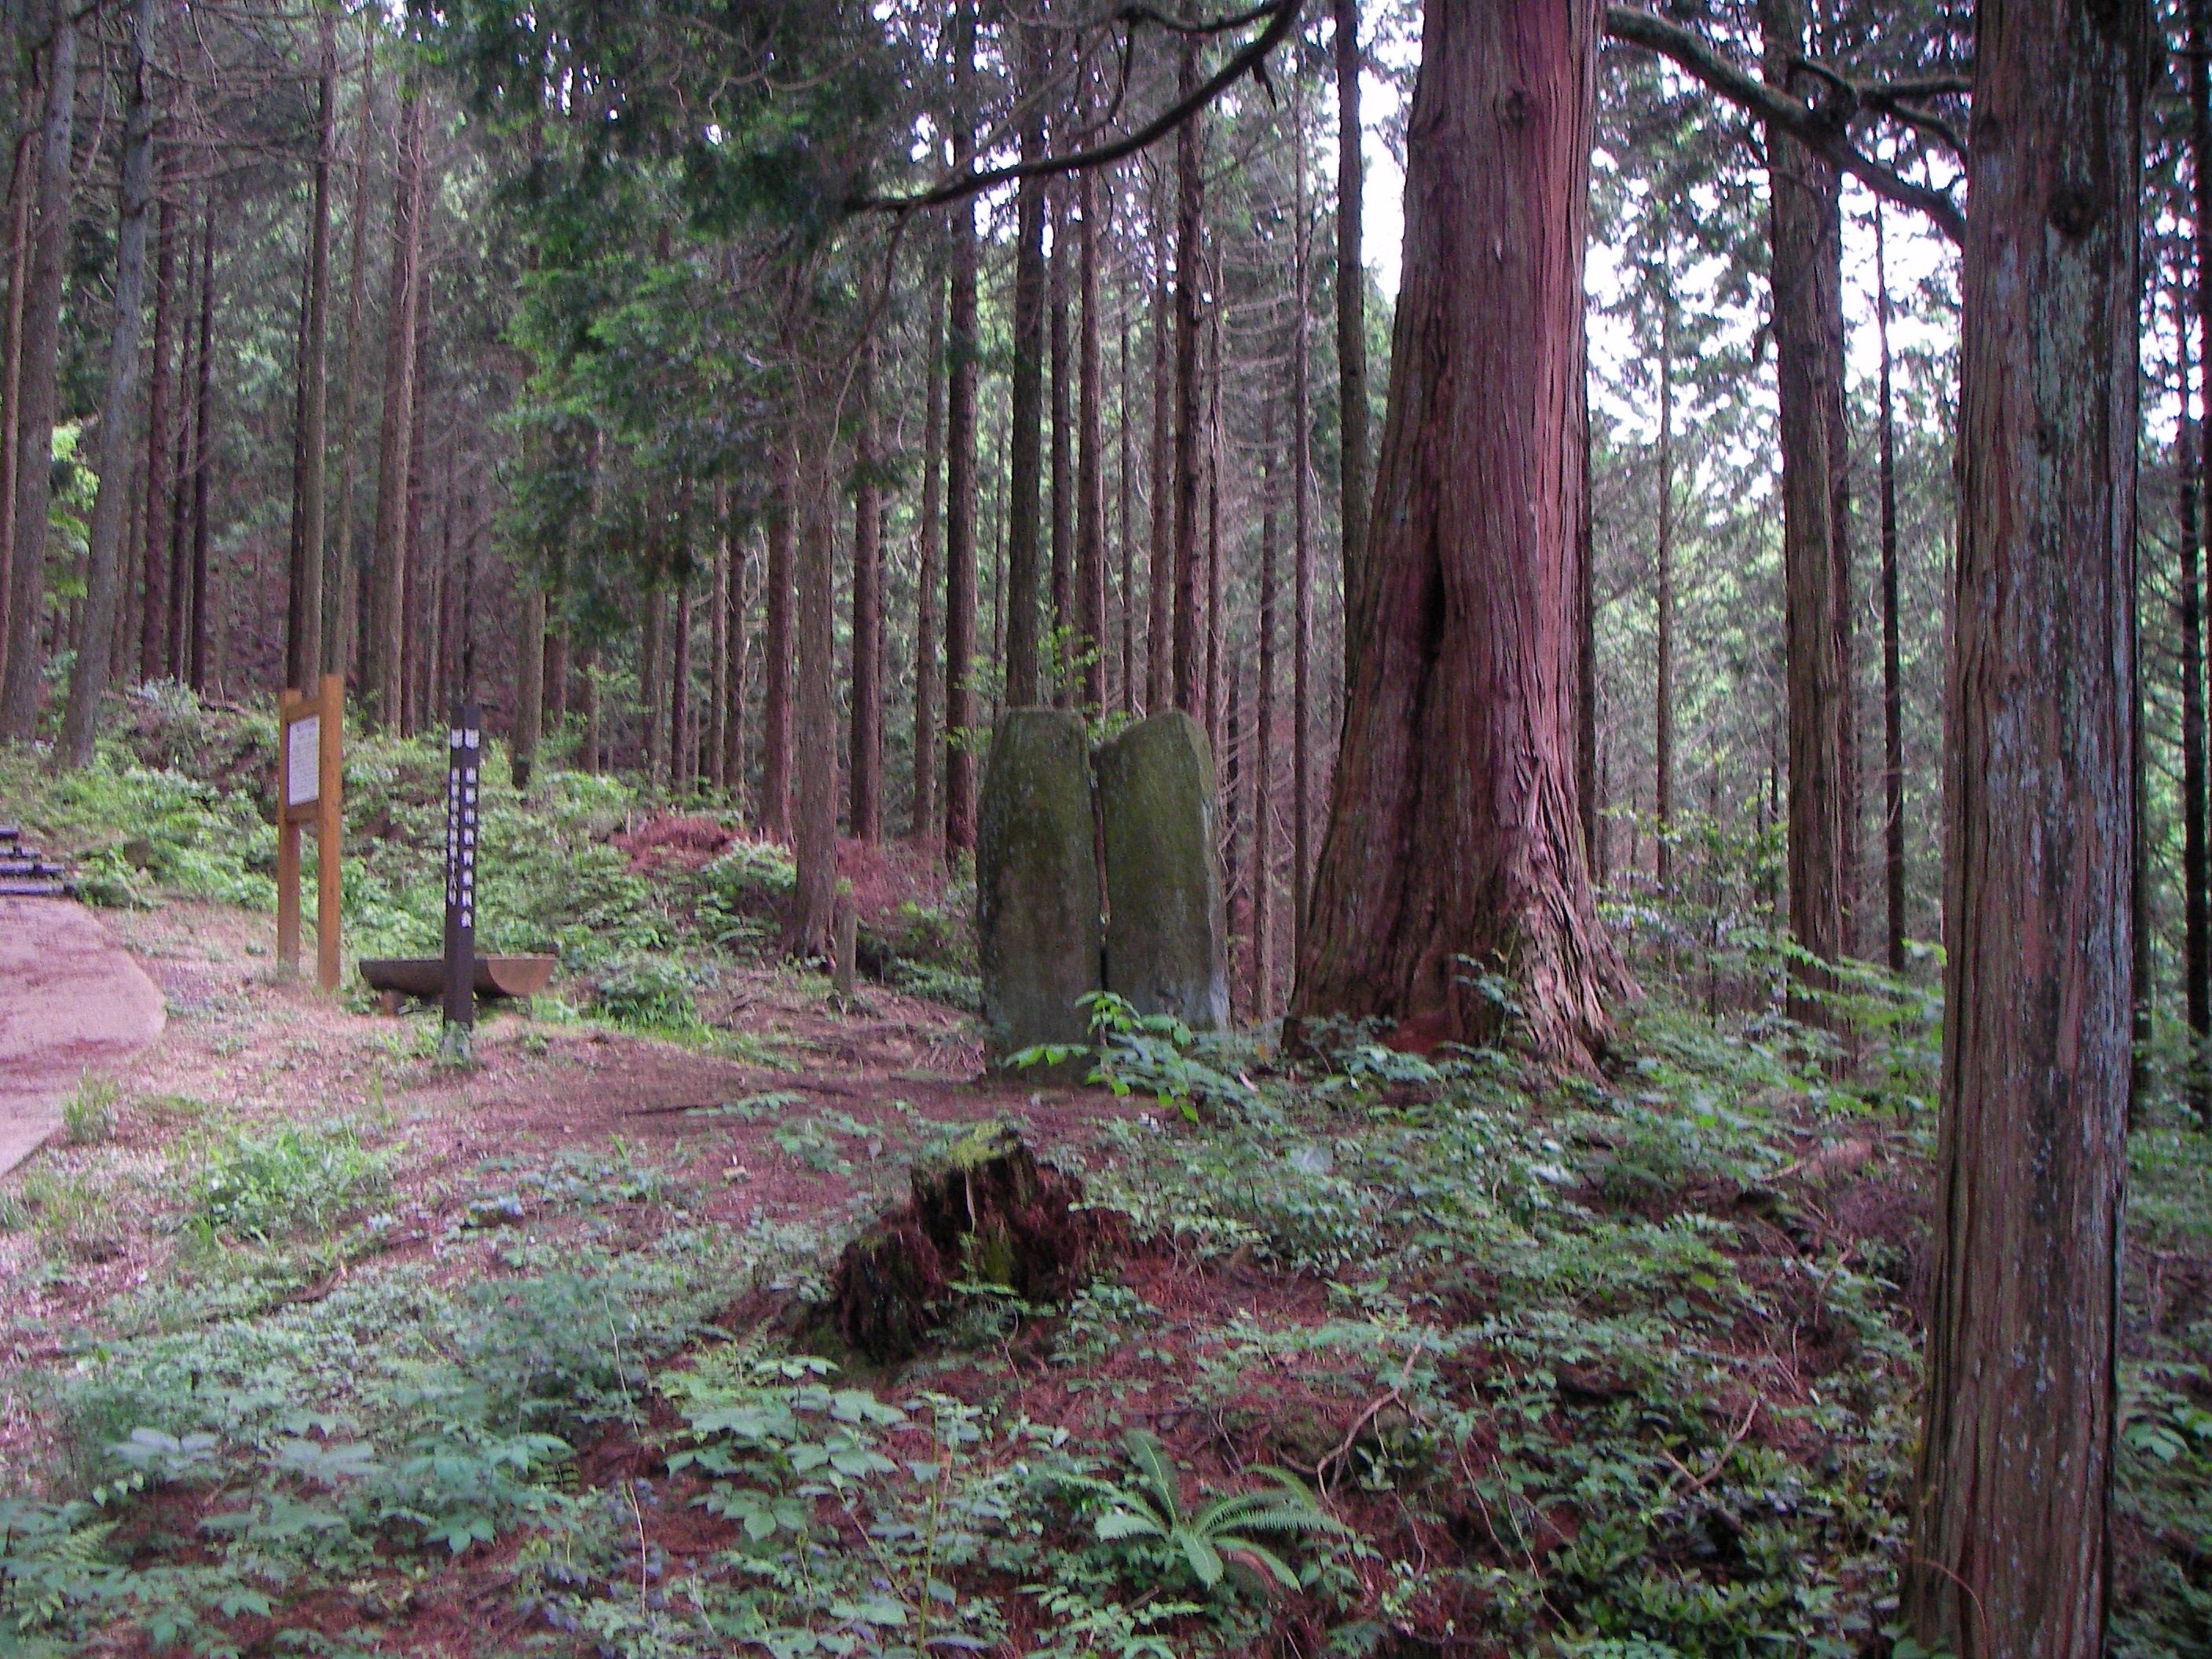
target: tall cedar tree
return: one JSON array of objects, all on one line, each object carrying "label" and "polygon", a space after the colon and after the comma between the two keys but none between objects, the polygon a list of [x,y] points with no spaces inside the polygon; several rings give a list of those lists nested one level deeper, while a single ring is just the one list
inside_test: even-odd
[{"label": "tall cedar tree", "polygon": [[[976,734],[978,708],[974,681],[976,629],[977,375],[979,357],[976,234],[973,198],[964,198],[952,206],[945,370],[947,375],[945,488],[945,842],[954,850],[973,850],[975,837]],[[954,22],[952,80],[955,167],[965,166],[975,154],[969,91],[974,72],[975,18],[973,0],[961,0]]]},{"label": "tall cedar tree", "polygon": [[[1368,388],[1362,246],[1364,206],[1364,158],[1361,153],[1359,0],[1334,0],[1334,58],[1339,125],[1336,292],[1340,438],[1340,482],[1342,528],[1341,579],[1346,596],[1361,591],[1360,564],[1369,529],[1371,471],[1368,425]],[[1352,667],[1348,649],[1346,671],[1348,682]]]},{"label": "tall cedar tree", "polygon": [[851,705],[848,815],[852,836],[872,845],[881,839],[883,724],[882,493],[876,344],[872,337],[862,348],[854,390],[859,404],[854,464],[851,605]]},{"label": "tall cedar tree", "polygon": [[1892,973],[1902,975],[1905,968],[1905,927],[1906,860],[1905,845],[1902,719],[1903,701],[1893,367],[1889,326],[1891,305],[1887,280],[1883,210],[1878,202],[1875,210],[1876,313],[1879,343],[1879,453],[1883,644],[1885,883],[1887,914],[1887,963]]},{"label": "tall cedar tree", "polygon": [[70,167],[79,29],[70,0],[55,0],[49,9],[48,42],[39,60],[46,82],[45,116],[39,152],[38,216],[23,309],[21,360],[12,438],[17,451],[12,567],[4,640],[4,672],[0,672],[0,738],[30,738],[39,714],[52,467],[49,461],[57,408],[61,311],[74,211]]},{"label": "tall cedar tree", "polygon": [[[1848,436],[1844,413],[1840,175],[1835,165],[1771,123],[1766,132],[1770,188],[1770,262],[1784,504],[1790,927],[1798,945],[1826,962],[1852,952],[1856,817],[1848,544]],[[1768,80],[1786,86],[1808,47],[1802,0],[1759,0]],[[1798,1012],[1809,1019],[1828,1018],[1817,1004],[1801,1001]],[[1832,982],[1814,969],[1802,977],[1814,989]]]},{"label": "tall cedar tree", "polygon": [[2196,262],[2194,289],[2200,346],[2197,355],[2205,418],[2198,426],[2194,477],[2188,487],[2203,501],[2191,500],[2184,514],[2181,560],[2184,694],[2183,697],[2185,869],[2185,1005],[2193,1051],[2188,1072],[2188,1092],[2199,1117],[2212,1124],[2212,1082],[2207,1079],[2208,1046],[2212,1044],[2212,848],[2209,848],[2202,637],[2203,611],[2198,538],[2212,533],[2212,495],[2204,495],[2212,471],[2205,463],[2203,438],[2212,430],[2212,273],[2205,270],[2206,236],[2212,234],[2212,69],[2208,69],[2207,52],[2212,50],[2212,8],[2203,0],[2189,0],[2189,88],[2196,234],[2190,246]]},{"label": "tall cedar tree", "polygon": [[1545,1054],[1588,1066],[1611,1032],[1604,997],[1624,976],[1596,917],[1582,848],[1571,730],[1583,434],[1578,391],[1598,18],[1594,0],[1437,0],[1425,9],[1422,60],[1408,132],[1403,274],[1367,556],[1352,624],[1360,641],[1291,1013],[1301,1019],[1336,1015],[1395,1018],[1413,1042],[1480,1041],[1495,1030],[1498,1008],[1472,982],[1467,963],[1516,977],[1530,1036]]},{"label": "tall cedar tree", "polygon": [[318,73],[318,139],[311,191],[307,268],[304,276],[297,359],[293,494],[290,519],[286,645],[286,678],[297,690],[313,690],[323,663],[325,493],[326,349],[330,225],[330,181],[336,100],[336,11],[326,9],[322,19]]},{"label": "tall cedar tree", "polygon": [[2090,1659],[2104,1652],[2113,1570],[2109,1510],[2115,1453],[2119,1235],[2130,1078],[2133,937],[2137,387],[2142,102],[2149,31],[2144,6],[2094,0],[1984,0],[1978,12],[1968,167],[1973,183],[1962,263],[1958,575],[1947,738],[1946,1004],[1936,1249],[1907,1601],[1917,1639],[1967,1659]]},{"label": "tall cedar tree", "polygon": [[406,579],[410,556],[410,478],[413,471],[418,315],[425,101],[419,85],[410,83],[402,102],[399,167],[394,185],[384,393],[374,538],[371,545],[362,689],[371,716],[396,732],[404,725],[404,684]]},{"label": "tall cedar tree", "polygon": [[131,12],[125,118],[120,172],[113,324],[100,423],[100,478],[88,532],[83,637],[77,654],[55,759],[60,767],[82,767],[93,759],[100,703],[107,688],[122,589],[126,501],[136,477],[132,459],[147,245],[152,198],[153,100],[149,85],[155,0],[134,0]]}]

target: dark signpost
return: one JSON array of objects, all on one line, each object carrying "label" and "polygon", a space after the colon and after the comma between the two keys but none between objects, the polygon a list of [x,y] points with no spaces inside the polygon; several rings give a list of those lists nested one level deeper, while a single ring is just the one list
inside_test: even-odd
[{"label": "dark signpost", "polygon": [[477,842],[481,740],[481,712],[471,701],[457,705],[449,733],[444,956],[444,1030],[441,1058],[464,1064],[471,1060],[475,1008],[476,860]]}]

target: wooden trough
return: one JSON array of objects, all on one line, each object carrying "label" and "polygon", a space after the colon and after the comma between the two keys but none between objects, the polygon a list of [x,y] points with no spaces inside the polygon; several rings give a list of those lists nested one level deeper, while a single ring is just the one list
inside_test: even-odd
[{"label": "wooden trough", "polygon": [[[431,1000],[443,995],[445,963],[442,957],[363,960],[358,964],[362,978],[371,988],[381,993],[386,1011],[396,1014],[402,996]],[[558,959],[550,954],[517,956],[477,956],[475,959],[475,994],[480,998],[527,998],[545,990]]]}]

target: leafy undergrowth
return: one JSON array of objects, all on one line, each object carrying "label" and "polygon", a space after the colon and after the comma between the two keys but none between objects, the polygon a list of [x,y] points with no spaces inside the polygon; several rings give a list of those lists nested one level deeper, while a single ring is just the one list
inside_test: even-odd
[{"label": "leafy undergrowth", "polygon": [[[1031,1307],[981,1282],[958,1286],[933,1347],[893,1374],[846,1367],[795,1345],[852,1218],[716,1227],[685,1175],[635,1158],[487,1164],[428,1250],[383,1252],[395,1143],[374,1149],[346,1123],[254,1135],[211,1131],[179,1189],[198,1276],[126,1291],[87,1323],[67,1360],[12,1385],[54,1428],[49,1464],[0,1507],[6,1638],[22,1650],[377,1653],[1200,1654],[1865,1655],[1889,1652],[1916,1409],[1929,1030],[1900,1020],[1844,1087],[1799,1059],[1803,1033],[1652,1007],[1606,1083],[1563,1082],[1492,1050],[1431,1066],[1350,1038],[1327,1073],[1290,1073],[1248,1045],[1150,1026],[1106,1006],[1107,1081],[1162,1108],[1106,1127],[1085,1180],[1136,1242],[1063,1306]],[[2139,1136],[2129,1309],[2120,1652],[2204,1652],[2212,1437],[2203,1370],[2212,1217],[2199,1136],[2169,1127]]]}]

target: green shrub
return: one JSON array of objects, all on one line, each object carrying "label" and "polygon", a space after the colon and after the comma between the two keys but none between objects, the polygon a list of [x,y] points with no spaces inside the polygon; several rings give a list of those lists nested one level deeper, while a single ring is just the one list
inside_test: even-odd
[{"label": "green shrub", "polygon": [[700,976],[682,963],[664,957],[640,957],[622,961],[600,976],[595,993],[595,1011],[603,1017],[623,1024],[650,1029],[689,1030],[701,1024],[693,995]]},{"label": "green shrub", "polygon": [[341,1123],[319,1127],[283,1125],[265,1133],[233,1132],[217,1143],[191,1181],[191,1220],[207,1233],[270,1243],[281,1237],[326,1235],[387,1190],[394,1148],[379,1152],[365,1148],[351,1126]]}]

